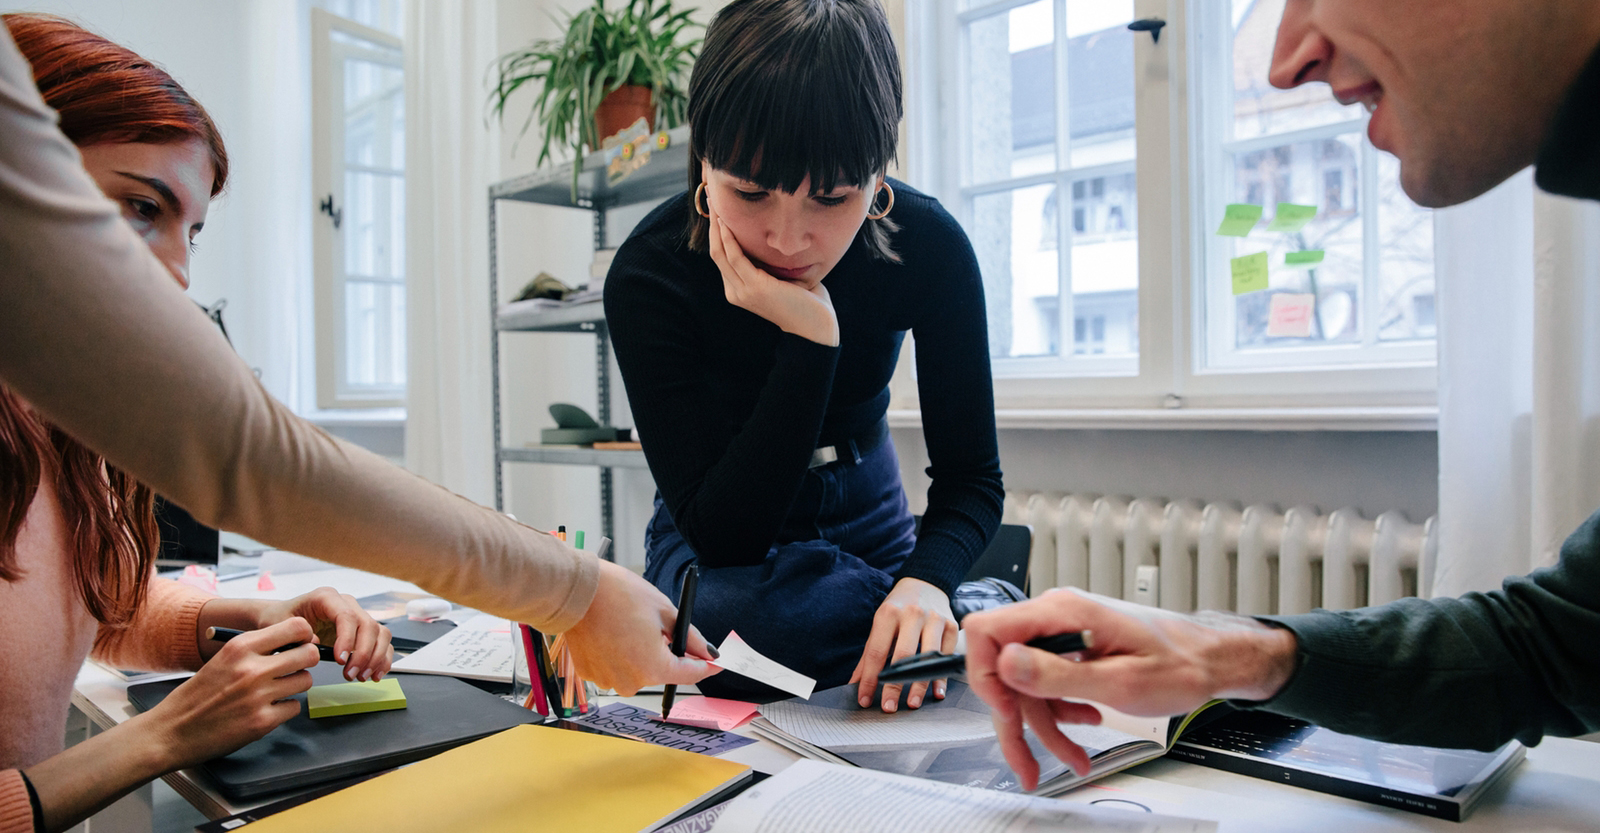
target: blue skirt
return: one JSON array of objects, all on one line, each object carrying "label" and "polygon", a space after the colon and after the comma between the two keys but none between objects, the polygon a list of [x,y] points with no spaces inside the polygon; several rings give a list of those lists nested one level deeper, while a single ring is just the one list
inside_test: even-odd
[{"label": "blue skirt", "polygon": [[[847,683],[861,656],[876,611],[894,584],[893,576],[913,550],[915,534],[892,442],[888,438],[858,460],[845,459],[809,470],[776,542],[759,565],[701,569],[692,616],[693,624],[715,645],[734,632],[759,652],[818,681],[818,690]],[[678,531],[658,494],[645,537],[647,579],[675,602],[686,568],[698,558]],[[700,682],[699,689],[709,696],[761,701],[779,699],[789,695],[726,671]]]}]

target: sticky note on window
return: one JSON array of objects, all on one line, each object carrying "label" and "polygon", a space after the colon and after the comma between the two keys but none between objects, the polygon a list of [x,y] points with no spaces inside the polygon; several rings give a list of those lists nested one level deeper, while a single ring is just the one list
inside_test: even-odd
[{"label": "sticky note on window", "polygon": [[1309,251],[1290,252],[1285,255],[1285,266],[1291,268],[1311,268],[1323,262],[1325,255],[1324,250],[1307,250]]},{"label": "sticky note on window", "polygon": [[1251,232],[1263,214],[1263,207],[1258,205],[1242,204],[1230,204],[1226,206],[1223,222],[1216,233],[1221,236],[1245,237]]},{"label": "sticky note on window", "polygon": [[1231,259],[1232,289],[1234,295],[1238,295],[1267,289],[1269,272],[1268,253],[1262,252],[1255,254]]},{"label": "sticky note on window", "polygon": [[1316,296],[1312,294],[1280,293],[1271,295],[1266,335],[1270,337],[1309,337],[1312,333]]},{"label": "sticky note on window", "polygon": [[307,692],[309,718],[313,719],[362,713],[402,709],[406,708],[407,702],[398,678],[391,677],[377,682],[359,682],[314,686]]},{"label": "sticky note on window", "polygon": [[1318,209],[1314,206],[1281,203],[1277,204],[1274,218],[1266,229],[1271,232],[1296,232],[1302,229],[1315,217]]}]

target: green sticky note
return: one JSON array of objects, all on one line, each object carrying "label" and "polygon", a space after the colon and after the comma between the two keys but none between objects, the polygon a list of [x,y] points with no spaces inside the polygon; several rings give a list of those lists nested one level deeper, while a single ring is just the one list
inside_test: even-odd
[{"label": "green sticky note", "polygon": [[1238,295],[1267,289],[1269,269],[1268,255],[1265,251],[1256,254],[1233,258],[1231,263],[1233,295]]},{"label": "green sticky note", "polygon": [[407,701],[397,678],[391,677],[377,682],[359,682],[314,686],[307,693],[310,718],[319,718],[407,708]]},{"label": "green sticky note", "polygon": [[1277,204],[1274,218],[1268,226],[1266,231],[1291,233],[1301,230],[1316,216],[1317,210],[1315,206],[1298,205],[1281,202]]},{"label": "green sticky note", "polygon": [[1250,233],[1262,216],[1263,207],[1258,205],[1242,204],[1231,204],[1226,206],[1224,219],[1216,234],[1223,236],[1245,237]]},{"label": "green sticky note", "polygon": [[1322,250],[1310,250],[1306,251],[1290,252],[1285,254],[1285,266],[1292,268],[1309,268],[1321,263],[1324,259],[1326,253]]}]

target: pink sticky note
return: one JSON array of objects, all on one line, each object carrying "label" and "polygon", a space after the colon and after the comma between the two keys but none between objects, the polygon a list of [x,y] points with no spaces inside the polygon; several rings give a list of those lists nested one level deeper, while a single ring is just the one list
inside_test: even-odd
[{"label": "pink sticky note", "polygon": [[188,565],[177,579],[179,583],[185,584],[215,595],[217,591],[217,582],[215,573],[210,570],[204,569],[196,565]]},{"label": "pink sticky note", "polygon": [[1266,335],[1270,337],[1308,337],[1312,333],[1315,298],[1314,294],[1284,293],[1275,293],[1271,298]]},{"label": "pink sticky note", "polygon": [[669,717],[663,718],[664,722],[668,722],[704,728],[726,731],[733,729],[752,719],[756,715],[758,707],[754,703],[701,696],[690,696],[675,701]]},{"label": "pink sticky note", "polygon": [[274,582],[272,580],[270,571],[262,571],[258,577],[257,588],[258,591],[271,591],[276,589]]}]

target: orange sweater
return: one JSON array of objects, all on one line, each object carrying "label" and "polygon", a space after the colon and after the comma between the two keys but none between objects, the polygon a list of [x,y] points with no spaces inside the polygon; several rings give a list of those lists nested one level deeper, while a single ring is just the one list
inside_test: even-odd
[{"label": "orange sweater", "polygon": [[88,612],[72,579],[68,541],[55,491],[44,482],[39,489],[18,536],[16,550],[23,577],[15,582],[0,582],[0,677],[7,683],[0,687],[0,828],[0,833],[32,830],[31,809],[18,770],[62,751],[71,688],[86,656],[91,655],[117,667],[144,670],[196,670],[201,664],[197,641],[197,616],[210,595],[169,580],[153,580],[140,615],[125,629],[102,628]]}]

